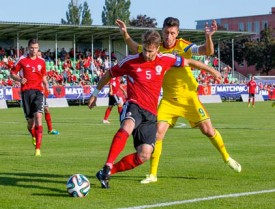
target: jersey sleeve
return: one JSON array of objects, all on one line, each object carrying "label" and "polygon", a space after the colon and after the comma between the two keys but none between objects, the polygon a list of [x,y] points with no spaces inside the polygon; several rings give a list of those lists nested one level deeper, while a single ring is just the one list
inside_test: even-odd
[{"label": "jersey sleeve", "polygon": [[176,56],[176,60],[174,64],[175,67],[184,67],[184,57],[182,56]]},{"label": "jersey sleeve", "polygon": [[20,61],[16,63],[11,70],[10,73],[15,75],[18,74],[18,73],[21,69],[21,62]]},{"label": "jersey sleeve", "polygon": [[179,46],[182,50],[183,51],[179,50],[180,51],[179,55],[182,56],[187,57],[185,58],[190,58],[194,55],[199,55],[195,53],[196,49],[200,46],[198,46],[195,44],[180,38],[178,41],[179,42],[178,44]]},{"label": "jersey sleeve", "polygon": [[112,78],[117,77],[119,77],[125,75],[125,69],[124,65],[121,66],[118,64],[114,66],[110,69],[110,74]]},{"label": "jersey sleeve", "polygon": [[43,76],[47,76],[46,65],[45,61],[44,61],[42,66],[42,70],[41,71]]},{"label": "jersey sleeve", "polygon": [[172,67],[184,67],[184,58],[183,56],[168,54],[163,54],[162,56],[166,57],[165,58],[165,62],[163,63],[169,70]]}]

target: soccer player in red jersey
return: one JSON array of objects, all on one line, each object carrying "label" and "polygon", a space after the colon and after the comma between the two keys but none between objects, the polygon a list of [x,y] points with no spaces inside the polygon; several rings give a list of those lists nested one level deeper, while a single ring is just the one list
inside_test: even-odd
[{"label": "soccer player in red jersey", "polygon": [[249,96],[248,101],[248,107],[250,107],[250,104],[252,98],[252,106],[254,109],[255,105],[255,96],[256,92],[257,84],[254,79],[254,76],[252,76],[250,80],[247,84]]},{"label": "soccer player in red jersey", "polygon": [[109,83],[109,101],[107,109],[106,109],[103,121],[103,123],[107,124],[110,123],[108,120],[109,117],[113,107],[116,105],[117,105],[119,114],[122,111],[123,101],[122,97],[119,96],[119,91],[121,90],[125,96],[126,94],[125,90],[121,87],[121,78],[119,77],[114,77],[116,78],[112,78]]},{"label": "soccer player in red jersey", "polygon": [[22,101],[24,113],[28,124],[28,129],[35,137],[36,141],[34,142],[35,146],[35,156],[42,156],[40,151],[43,133],[42,122],[42,116],[44,109],[44,99],[43,90],[49,91],[49,89],[46,74],[46,65],[44,59],[37,56],[39,49],[39,42],[35,39],[30,39],[28,43],[28,54],[21,56],[19,60],[15,64],[11,71],[11,77],[16,81],[21,82],[21,87]]},{"label": "soccer player in red jersey", "polygon": [[[106,72],[99,82],[88,102],[88,107],[92,108],[96,106],[97,93],[107,84],[112,77],[127,75],[127,100],[124,105],[120,116],[121,122],[121,127],[114,136],[109,152],[107,160],[103,168],[95,174],[101,184],[102,188],[109,188],[109,183],[110,175],[132,169],[140,165],[149,160],[154,149],[156,138],[157,127],[156,120],[158,101],[163,79],[166,71],[173,66],[189,66],[202,69],[206,69],[212,73],[216,79],[221,80],[221,76],[219,72],[212,68],[200,62],[193,60],[170,54],[162,54],[158,53],[161,41],[159,33],[153,30],[149,30],[143,34],[142,41],[142,53],[134,55],[130,55],[125,58],[119,63]],[[133,136],[136,152],[123,157],[119,162],[113,163],[124,148],[130,134],[134,135]]]}]

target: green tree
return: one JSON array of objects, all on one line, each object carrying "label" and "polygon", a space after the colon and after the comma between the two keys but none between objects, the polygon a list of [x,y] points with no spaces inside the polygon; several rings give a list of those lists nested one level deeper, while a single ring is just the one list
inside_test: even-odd
[{"label": "green tree", "polygon": [[90,10],[86,1],[83,3],[82,18],[81,24],[84,25],[92,25],[92,21],[91,14]]},{"label": "green tree", "polygon": [[83,25],[91,25],[92,23],[91,14],[88,5],[86,1],[85,0],[84,5],[83,7],[81,3],[80,5],[78,0],[71,0],[68,6],[68,10],[66,13],[66,19],[68,20],[61,19],[61,23],[64,24]]},{"label": "green tree", "polygon": [[275,39],[273,39],[271,47],[272,63],[273,68],[275,68]]},{"label": "green tree", "polygon": [[[246,61],[248,66],[255,65],[256,70],[267,75],[275,66],[275,40],[272,36],[273,31],[270,27],[260,32],[260,39],[246,39],[234,40],[234,59],[239,65],[245,61]],[[231,40],[227,40],[229,41],[224,41],[220,43],[220,49],[221,59],[224,63],[228,65],[232,65],[232,44]]]},{"label": "green tree", "polygon": [[[220,51],[221,61],[227,65],[232,65],[232,40],[228,40],[224,41],[221,41],[220,44]],[[236,39],[238,40],[234,40],[234,60],[240,64],[241,63],[243,63],[244,59],[244,44],[249,40],[245,39]],[[217,45],[215,47],[217,50]]]},{"label": "green tree", "polygon": [[274,42],[274,38],[272,37],[273,29],[270,27],[263,30],[261,31],[260,35],[260,39],[250,41],[245,44],[245,50],[244,57],[247,62],[248,66],[255,65],[256,70],[266,74],[266,75],[275,67],[274,64],[274,53],[272,57],[272,46]]},{"label": "green tree", "polygon": [[130,0],[105,0],[105,6],[103,6],[102,17],[102,21],[103,25],[110,25],[108,26],[115,25],[116,18],[117,19],[122,19],[127,24],[128,24],[130,15],[130,11],[129,10],[131,2]]},{"label": "green tree", "polygon": [[129,23],[130,26],[141,27],[148,27],[155,28],[157,25],[156,19],[154,18],[147,17],[146,15],[138,15],[136,19],[133,18]]}]

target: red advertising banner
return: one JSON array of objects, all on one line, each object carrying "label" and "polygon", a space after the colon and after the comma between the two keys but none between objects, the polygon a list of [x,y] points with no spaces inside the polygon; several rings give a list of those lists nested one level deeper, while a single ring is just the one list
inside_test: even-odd
[{"label": "red advertising banner", "polygon": [[12,88],[12,99],[15,100],[21,100],[21,89],[19,88]]},{"label": "red advertising banner", "polygon": [[271,90],[269,90],[268,93],[268,99],[273,100],[275,100],[275,89]]},{"label": "red advertising banner", "polygon": [[198,90],[198,94],[201,95],[211,95],[211,86],[209,85],[205,86],[201,85],[199,85]]},{"label": "red advertising banner", "polygon": [[64,98],[66,95],[65,91],[65,87],[63,86],[54,86],[52,87],[53,89],[53,93],[56,98]]}]

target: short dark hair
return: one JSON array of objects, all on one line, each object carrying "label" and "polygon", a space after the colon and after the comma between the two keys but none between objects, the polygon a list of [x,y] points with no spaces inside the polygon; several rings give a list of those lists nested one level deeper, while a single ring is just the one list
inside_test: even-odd
[{"label": "short dark hair", "polygon": [[30,39],[28,42],[28,46],[32,45],[33,44],[39,44],[38,40],[33,38],[34,39]]},{"label": "short dark hair", "polygon": [[164,20],[163,24],[163,28],[168,27],[174,27],[175,26],[179,28],[180,24],[179,20],[176,18],[172,17],[168,17]]},{"label": "short dark hair", "polygon": [[152,44],[156,46],[159,46],[161,42],[161,37],[159,33],[157,31],[153,30],[150,30],[146,31],[144,34],[143,32],[142,39],[142,44],[147,45],[152,45]]}]

